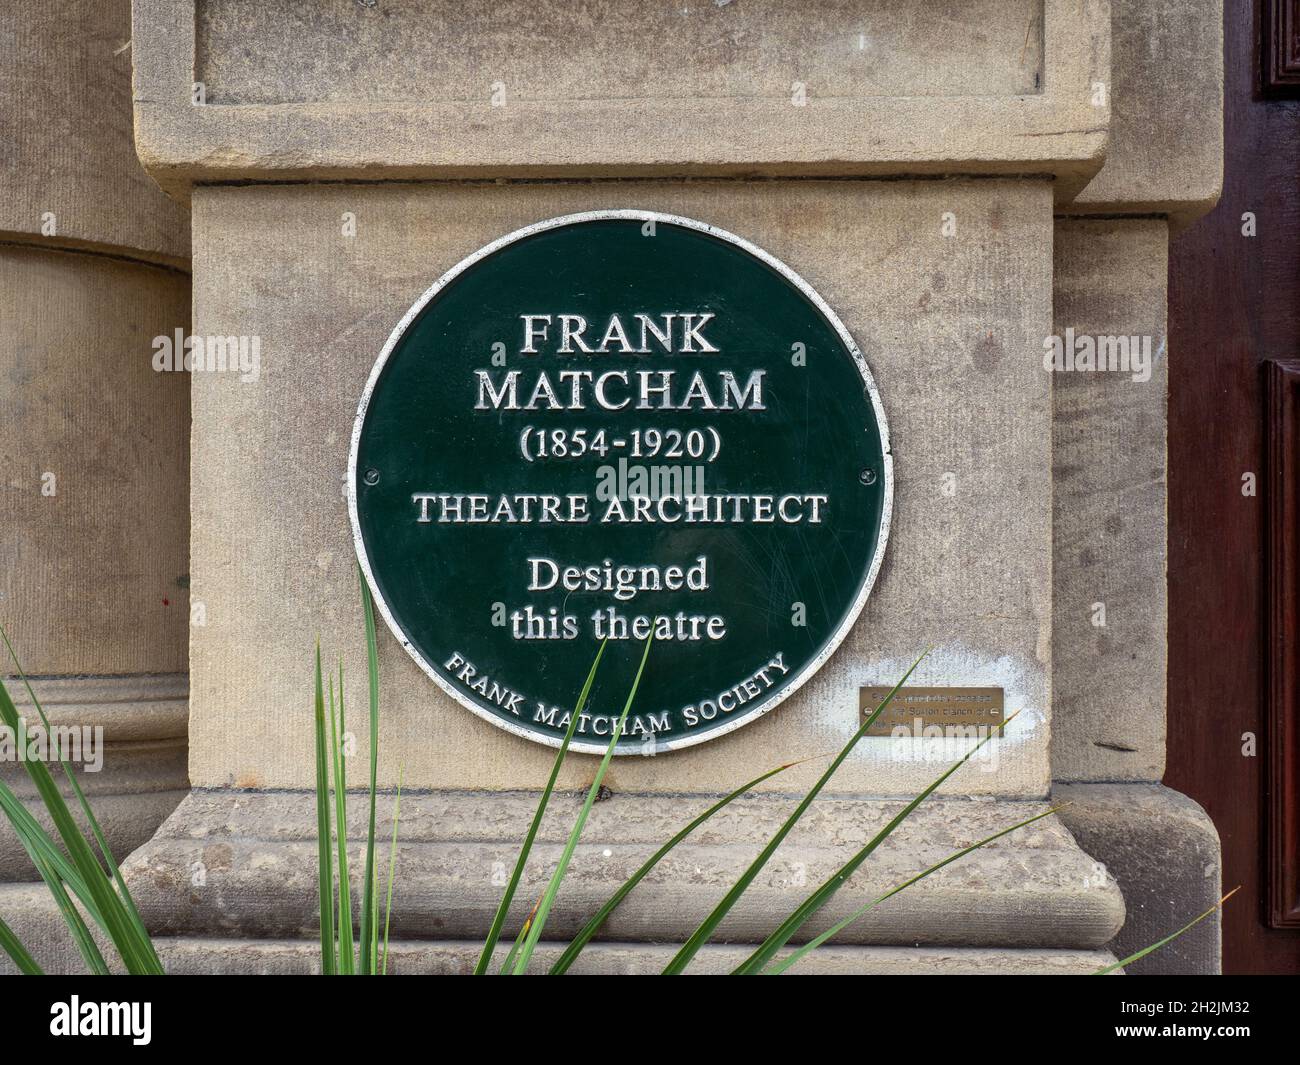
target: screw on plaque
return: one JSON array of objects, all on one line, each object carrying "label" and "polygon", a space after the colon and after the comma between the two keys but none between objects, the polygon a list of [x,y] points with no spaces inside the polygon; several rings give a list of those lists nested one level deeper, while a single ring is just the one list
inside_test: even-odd
[{"label": "screw on plaque", "polygon": [[376,485],[380,479],[380,474],[378,470],[374,468],[370,468],[365,473],[363,478],[365,483],[370,486]]},{"label": "screw on plaque", "polygon": [[859,476],[861,483],[868,486],[874,484],[877,476],[875,470],[871,468],[867,468],[862,470]]}]

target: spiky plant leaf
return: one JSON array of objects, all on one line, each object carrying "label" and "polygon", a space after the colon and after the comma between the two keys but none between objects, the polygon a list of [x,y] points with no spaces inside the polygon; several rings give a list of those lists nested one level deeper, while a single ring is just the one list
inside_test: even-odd
[{"label": "spiky plant leaf", "polygon": [[519,853],[513,872],[493,920],[475,971],[475,975],[485,975],[498,943],[502,927],[513,899],[569,746],[582,710],[585,705],[607,643],[602,641],[581,692],[554,762],[550,776],[540,799],[532,822]]},{"label": "spiky plant leaf", "polygon": [[[982,747],[1001,732],[1001,727],[991,731],[958,761],[941,775],[903,808],[895,817],[828,880],[813,892],[733,973],[739,975],[756,974],[784,946],[809,918],[822,908],[864,861],[900,825],[909,817],[922,802],[959,769]],[[1014,713],[1003,724],[1002,728],[1016,718]]]},{"label": "spiky plant leaf", "polygon": [[399,766],[399,772],[394,805],[392,832],[389,858],[384,927],[381,973],[387,975],[389,941],[396,862],[401,796],[404,773],[404,767]]},{"label": "spiky plant leaf", "polygon": [[849,754],[888,705],[925,656],[923,653],[912,665],[850,739],[769,842],[709,915],[705,918],[665,968],[664,975],[679,975],[709,939],[716,928],[730,911]]},{"label": "spiky plant leaf", "polygon": [[[82,832],[46,765],[42,761],[27,759],[22,764],[47,810],[88,897],[86,904],[94,919],[103,925],[130,974],[162,974],[162,966],[130,896],[109,853],[107,859],[113,880],[109,879]],[[66,761],[59,752],[65,775],[78,795],[96,840],[104,851],[108,851],[103,835]],[[16,733],[19,729],[17,709],[5,685],[0,682],[0,721]],[[22,670],[6,633],[0,626],[0,635],[49,733],[48,720]]]},{"label": "spiky plant leaf", "polygon": [[551,908],[567,870],[577,843],[605,776],[615,748],[622,734],[626,719],[636,696],[650,650],[653,638],[647,638],[642,658],[621,714],[613,730],[609,744],[564,848],[557,866],[543,894],[536,913],[515,964],[514,973],[519,976],[525,972],[542,933]]},{"label": "spiky plant leaf", "polygon": [[550,970],[550,975],[563,975],[618,905],[665,856],[715,814],[741,796],[751,791],[761,783],[798,763],[788,763],[766,772],[744,784],[711,806],[677,833],[628,878],[582,928]]},{"label": "spiky plant leaf", "polygon": [[337,958],[339,975],[352,975],[355,970],[355,962],[350,879],[347,850],[346,777],[345,761],[342,749],[345,726],[343,700],[340,691],[337,716],[335,709],[334,679],[331,675],[328,691],[329,716],[331,735],[331,753],[334,775],[335,824],[338,882],[338,898],[337,923],[339,940]]},{"label": "spiky plant leaf", "polygon": [[1138,961],[1183,935],[1196,925],[1210,916],[1223,906],[1230,897],[1240,890],[1240,885],[1227,893],[1216,903],[1179,930],[1149,946],[1113,964],[1098,970],[1091,975],[1106,975],[1121,969]]},{"label": "spiky plant leaf", "polygon": [[775,975],[785,972],[802,958],[854,923],[876,906],[944,867],[1010,833],[1057,812],[1062,807],[1054,807],[1015,824],[954,853],[869,902],[764,971],[766,975]]},{"label": "spiky plant leaf", "polygon": [[314,716],[316,779],[317,831],[321,957],[323,975],[335,975],[337,971],[334,919],[334,900],[331,817],[330,808],[329,765],[327,761],[324,691],[319,641],[316,648]]},{"label": "spiky plant leaf", "polygon": [[7,923],[0,917],[0,946],[11,959],[23,975],[42,975],[43,971]]},{"label": "spiky plant leaf", "polygon": [[377,971],[377,941],[378,933],[375,848],[376,828],[376,789],[379,737],[379,686],[375,621],[370,590],[359,565],[357,571],[360,584],[366,636],[369,708],[369,760],[368,823],[360,933],[361,941],[360,972],[372,974]]}]

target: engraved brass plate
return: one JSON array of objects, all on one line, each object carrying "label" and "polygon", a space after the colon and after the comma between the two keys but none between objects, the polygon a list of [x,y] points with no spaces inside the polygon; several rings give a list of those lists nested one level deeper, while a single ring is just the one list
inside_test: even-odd
[{"label": "engraved brass plate", "polygon": [[[987,727],[1001,725],[1005,719],[1004,690],[997,687],[905,687],[900,689],[891,702],[867,731],[867,736],[891,736],[900,725],[915,737],[926,727],[954,728]],[[859,695],[860,721],[865,721],[892,689],[888,686],[862,686]]]}]

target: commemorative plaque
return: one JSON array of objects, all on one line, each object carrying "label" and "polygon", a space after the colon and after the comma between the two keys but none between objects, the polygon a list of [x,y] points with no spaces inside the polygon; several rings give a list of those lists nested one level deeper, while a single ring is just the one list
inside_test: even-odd
[{"label": "commemorative plaque", "polygon": [[790,695],[830,656],[857,618],[878,572],[888,532],[893,474],[884,414],[864,358],[837,317],[809,285],[778,260],[738,237],[687,218],[619,209],[553,219],[505,236],[463,261],[426,291],[392,332],[365,386],[352,436],[347,492],[358,555],[384,621],[426,674],[472,712],[521,736],[558,746],[596,652],[607,641],[602,668],[574,732],[573,750],[604,752],[648,637],[654,637],[647,668],[616,750],[624,754],[656,754],[714,738],[758,717]]}]

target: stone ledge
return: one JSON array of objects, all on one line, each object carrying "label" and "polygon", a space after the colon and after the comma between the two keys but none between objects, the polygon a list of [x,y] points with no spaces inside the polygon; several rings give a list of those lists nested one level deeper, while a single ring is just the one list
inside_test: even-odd
[{"label": "stone ledge", "polygon": [[[1059,815],[1082,845],[1104,865],[1109,876],[1117,881],[1125,898],[1127,919],[1109,947],[1123,958],[1177,930],[1218,901],[1222,894],[1220,841],[1212,820],[1193,799],[1159,784],[1125,783],[1056,783],[1053,789],[1053,802],[1069,801]],[[1129,971],[1137,975],[1172,974],[1218,974],[1221,969],[1221,917],[1215,914],[1162,950],[1136,963]],[[1227,904],[1249,905],[1251,900],[1238,897]]]},{"label": "stone ledge", "polygon": [[[123,868],[148,926],[158,935],[307,938],[315,931],[318,911],[315,796],[304,792],[239,792],[194,791]],[[928,877],[844,931],[838,941],[870,945],[944,945],[1094,949],[1107,943],[1123,923],[1123,902],[1114,884],[1095,885],[1094,864],[1056,819],[1049,817]],[[436,792],[404,795],[393,916],[394,937],[472,939],[489,925],[535,805],[535,795]],[[612,916],[604,933],[613,940],[681,942],[695,928],[794,806],[791,797],[766,795],[738,800],[674,851]],[[896,800],[823,799],[817,803],[745,894],[744,904],[721,925],[716,938],[725,942],[756,943],[903,806]],[[547,928],[554,937],[570,936],[655,849],[711,802],[707,796],[642,797],[622,793],[596,805]],[[806,931],[809,936],[950,853],[1046,808],[1042,802],[957,800],[926,803],[866,863]],[[539,835],[509,922],[517,927],[543,887],[581,800],[568,793],[557,797]],[[362,796],[350,797],[350,825],[363,825]],[[390,817],[391,796],[382,797],[380,824]],[[353,840],[354,874],[360,865],[361,841]]]},{"label": "stone ledge", "polygon": [[[1114,957],[1105,951],[1005,950],[866,947],[826,945],[802,960],[791,972],[818,975],[1085,975],[1114,963]],[[257,973],[262,974],[310,974],[319,971],[319,946],[318,942],[191,939],[163,939],[158,948],[169,974]],[[464,941],[391,942],[390,974],[469,975],[477,961],[482,944]],[[660,973],[679,947],[668,944],[590,943],[571,970],[573,975],[652,975]],[[724,975],[747,957],[749,950],[740,947],[706,946],[691,964],[688,975]],[[559,957],[562,947],[545,943],[538,946],[530,972],[542,973]]]},{"label": "stone ledge", "polygon": [[[181,673],[112,676],[28,677],[32,689],[53,726],[102,726],[108,743],[142,740],[185,739],[188,733],[188,674]],[[39,720],[22,680],[7,677],[5,681],[20,715],[30,721]]]},{"label": "stone ledge", "polygon": [[[792,972],[827,975],[1084,975],[1114,963],[1114,956],[1103,950],[992,950],[968,948],[866,947],[829,944],[810,954]],[[154,941],[167,972],[174,975],[307,975],[319,972],[319,942],[311,939],[252,939],[158,936]],[[85,968],[43,883],[0,885],[0,912],[47,972],[79,973]],[[482,945],[470,940],[391,941],[389,973],[396,975],[430,974],[455,975],[471,973]],[[672,944],[596,942],[589,944],[571,971],[576,975],[641,975],[661,972],[678,947]],[[687,972],[694,974],[724,974],[749,955],[748,948],[710,944],[701,951]],[[535,970],[542,971],[560,955],[560,944],[542,942],[535,953]],[[7,957],[0,953],[0,976],[16,972]]]},{"label": "stone ledge", "polygon": [[1215,206],[1223,186],[1223,0],[1112,0],[1112,57],[1113,93],[1110,145],[1105,166],[1065,210],[1071,214],[1159,214],[1168,216],[1175,235]]},{"label": "stone ledge", "polygon": [[[44,883],[39,882],[0,883],[0,915],[13,930],[19,940],[45,972],[57,974],[83,974],[87,970],[61,914]],[[112,957],[111,943],[93,923],[88,921],[93,937],[107,960]],[[17,974],[17,968],[4,952],[0,950],[0,976]]]},{"label": "stone ledge", "polygon": [[[508,106],[491,106],[491,77],[468,85],[446,57],[417,58],[418,82],[443,84],[430,98],[413,98],[411,70],[385,79],[395,99],[346,73],[378,64],[403,40],[428,37],[429,5],[403,4],[371,14],[352,4],[286,12],[238,4],[198,15],[195,1],[137,0],[133,12],[137,151],[146,168],[165,190],[182,200],[195,182],[674,176],[859,176],[978,173],[1055,175],[1059,199],[1071,199],[1102,165],[1107,143],[1109,101],[1094,107],[1093,85],[1109,81],[1109,4],[1053,0],[1031,5],[1022,34],[1007,31],[1005,11],[996,20],[1005,52],[994,62],[1007,68],[1033,59],[1040,79],[1031,92],[1016,79],[953,76],[923,95],[908,81],[930,64],[942,38],[962,32],[930,4],[905,12],[916,49],[913,70],[902,64],[883,88],[843,77],[858,30],[842,32],[845,54],[797,48],[803,23],[835,19],[810,3],[796,20],[773,20],[740,4],[702,10],[716,25],[704,30],[722,47],[756,26],[794,35],[763,42],[760,66],[774,53],[806,56],[787,68],[784,82],[810,78],[805,107],[775,93],[776,71],[734,74],[735,50],[682,69],[641,51],[651,69],[638,69],[620,92],[541,83],[533,96],[508,96]],[[548,68],[533,52],[569,49],[576,34],[584,34],[594,54],[616,52],[617,37],[639,32],[655,40],[654,12],[633,13],[607,1],[584,13],[532,11],[528,35],[515,41],[512,68]],[[458,5],[442,22],[449,38],[496,41],[499,16]],[[314,64],[290,77],[272,56],[311,53]],[[194,82],[213,78],[213,99],[195,107]],[[966,40],[957,62],[989,65]],[[704,95],[721,65],[726,96]],[[687,89],[677,97],[654,85],[685,80]],[[384,17],[383,33],[368,32],[366,18]],[[260,64],[241,60],[240,50],[263,56]],[[814,76],[823,67],[836,71],[836,78]],[[874,21],[894,24],[887,8]],[[847,95],[818,96],[819,86]],[[976,31],[979,10],[966,14]]]},{"label": "stone ledge", "polygon": [[[112,851],[119,860],[149,840],[153,833],[188,793],[187,746],[183,739],[103,745],[103,769],[90,774],[74,769]],[[38,875],[6,820],[0,819],[0,882],[30,880]],[[0,763],[0,775],[48,831],[53,826],[23,767],[11,762]],[[89,836],[88,829],[57,765],[51,770],[73,809],[74,816]]]}]

